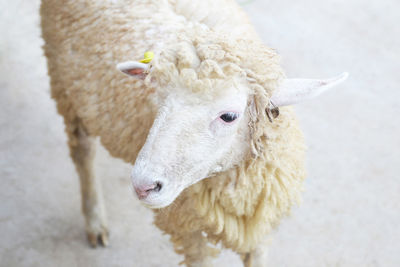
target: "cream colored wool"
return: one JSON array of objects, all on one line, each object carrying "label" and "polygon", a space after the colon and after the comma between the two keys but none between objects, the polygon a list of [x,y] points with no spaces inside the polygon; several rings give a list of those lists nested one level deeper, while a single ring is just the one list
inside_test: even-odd
[{"label": "cream colored wool", "polygon": [[[157,111],[157,98],[178,88],[185,88],[192,93],[211,98],[224,88],[222,84],[233,83],[239,79],[244,80],[254,95],[254,109],[248,108],[251,119],[249,126],[252,136],[251,153],[236,167],[203,180],[185,189],[172,205],[156,211],[155,224],[170,235],[177,251],[186,255],[185,261],[189,265],[203,257],[215,254],[213,250],[189,245],[190,241],[201,242],[207,240],[215,242],[221,241],[224,246],[243,254],[254,250],[262,237],[270,231],[298,200],[305,174],[303,165],[304,151],[303,138],[291,108],[282,108],[279,117],[271,124],[264,113],[270,97],[284,77],[277,54],[271,49],[262,44],[245,16],[235,2],[230,0],[184,1],[131,1],[127,0],[103,1],[77,0],[71,1],[43,0],[41,9],[43,34],[53,97],[57,102],[58,111],[64,118],[71,148],[77,141],[75,135],[81,123],[89,136],[99,136],[102,143],[112,155],[132,164],[144,143]],[[143,81],[130,78],[119,73],[115,67],[117,63],[129,60],[140,60],[144,51],[153,50],[155,54],[150,75]],[[179,84],[183,87],[172,87],[167,84]],[[195,258],[189,249],[198,253]]]}]

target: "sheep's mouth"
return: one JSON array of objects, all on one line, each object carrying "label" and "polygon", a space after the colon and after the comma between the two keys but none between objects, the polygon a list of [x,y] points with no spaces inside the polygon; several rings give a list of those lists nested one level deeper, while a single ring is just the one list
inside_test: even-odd
[{"label": "sheep's mouth", "polygon": [[171,200],[173,201],[155,201],[143,200],[141,201],[144,206],[151,209],[161,209],[167,207],[174,202],[175,199]]},{"label": "sheep's mouth", "polygon": [[148,208],[156,210],[157,209],[161,209],[166,207],[170,205],[169,204],[167,205],[156,205],[145,203],[143,203],[144,206]]}]

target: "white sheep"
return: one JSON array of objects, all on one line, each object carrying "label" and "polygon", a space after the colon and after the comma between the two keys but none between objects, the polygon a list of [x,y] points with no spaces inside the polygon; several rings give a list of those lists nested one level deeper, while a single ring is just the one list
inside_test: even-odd
[{"label": "white sheep", "polygon": [[[182,253],[188,266],[210,266],[210,261],[217,251],[208,246],[206,242],[219,243],[241,254],[245,266],[264,265],[265,249],[259,243],[298,200],[305,174],[303,160],[304,147],[302,135],[292,109],[288,106],[311,97],[347,78],[345,74],[330,80],[285,79],[277,53],[262,43],[242,11],[233,0],[159,0],[136,1],[130,0],[98,1],[91,0],[42,0],[41,11],[43,34],[53,97],[57,102],[58,111],[64,117],[71,155],[80,177],[83,209],[89,242],[95,247],[100,241],[105,246],[108,241],[108,231],[100,186],[92,172],[93,146],[92,137],[99,136],[102,143],[112,155],[134,164],[131,176],[134,188],[140,200],[156,212],[155,225],[169,234],[177,252]],[[146,51],[154,51],[154,58],[137,62]],[[115,68],[118,62],[118,69],[128,75],[121,75]]]}]

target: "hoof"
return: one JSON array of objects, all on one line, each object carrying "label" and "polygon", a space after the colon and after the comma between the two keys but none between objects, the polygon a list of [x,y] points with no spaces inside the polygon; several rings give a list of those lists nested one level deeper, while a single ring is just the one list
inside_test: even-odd
[{"label": "hoof", "polygon": [[108,246],[108,242],[109,236],[108,230],[106,228],[102,228],[100,231],[96,232],[88,232],[87,235],[88,240],[91,247],[95,248],[99,245],[104,247]]}]

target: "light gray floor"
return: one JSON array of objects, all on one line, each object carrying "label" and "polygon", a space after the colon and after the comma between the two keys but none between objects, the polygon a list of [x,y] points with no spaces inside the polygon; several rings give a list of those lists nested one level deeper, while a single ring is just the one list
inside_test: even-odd
[{"label": "light gray floor", "polygon": [[[302,0],[298,1],[280,0],[267,1],[258,0],[243,4],[266,43],[277,49],[282,56],[282,62],[289,77],[328,77],[347,70],[351,76],[345,84],[314,101],[302,104],[297,109],[309,148],[308,155],[308,177],[302,205],[294,209],[292,216],[284,220],[276,232],[270,250],[270,266],[400,266],[400,166],[400,87],[400,3],[396,0],[369,1],[359,0]],[[109,248],[90,249],[85,240],[83,219],[80,212],[80,200],[77,176],[68,155],[62,120],[56,113],[54,104],[50,97],[45,61],[42,55],[38,13],[39,0],[0,0],[0,237],[0,266],[105,266],[176,266],[182,258],[174,253],[167,236],[163,236],[152,224],[152,213],[138,203],[131,194],[128,165],[112,158],[99,146],[96,161],[96,172],[103,182],[111,229],[111,244]],[[216,262],[216,266],[240,266],[238,256],[226,251]]]}]

